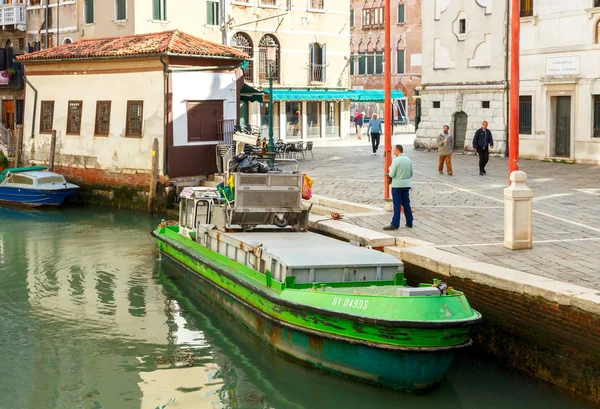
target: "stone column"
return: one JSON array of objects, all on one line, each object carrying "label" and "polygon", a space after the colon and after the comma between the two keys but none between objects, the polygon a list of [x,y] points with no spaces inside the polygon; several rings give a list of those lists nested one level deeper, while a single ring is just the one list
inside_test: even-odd
[{"label": "stone column", "polygon": [[514,171],[510,176],[511,185],[504,190],[505,202],[504,229],[504,246],[509,249],[513,250],[528,249],[532,249],[532,205],[533,193],[531,189],[526,186],[527,174],[522,171]]}]

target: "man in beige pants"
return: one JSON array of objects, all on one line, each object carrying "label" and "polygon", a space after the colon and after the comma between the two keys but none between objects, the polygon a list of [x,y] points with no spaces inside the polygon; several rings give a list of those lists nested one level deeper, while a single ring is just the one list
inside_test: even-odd
[{"label": "man in beige pants", "polygon": [[443,128],[443,132],[437,137],[438,155],[439,153],[438,170],[439,174],[443,174],[444,162],[446,165],[448,175],[452,175],[452,167],[451,158],[453,147],[453,142],[452,137],[449,132],[449,126],[445,125]]}]

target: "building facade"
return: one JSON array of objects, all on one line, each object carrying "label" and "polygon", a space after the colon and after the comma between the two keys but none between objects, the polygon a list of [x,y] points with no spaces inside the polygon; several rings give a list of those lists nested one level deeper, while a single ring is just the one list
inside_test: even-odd
[{"label": "building facade", "polygon": [[455,149],[460,150],[471,147],[472,137],[483,121],[487,121],[496,141],[492,152],[501,153],[506,152],[507,106],[507,29],[506,0],[432,0],[423,6],[423,58],[421,95],[422,121],[418,128],[415,146],[419,148],[436,148],[435,140],[444,125],[449,125],[454,137]]},{"label": "building facade", "polygon": [[521,73],[520,96],[520,157],[540,159],[555,158],[584,163],[600,164],[600,0],[574,0],[557,2],[537,1],[527,1],[529,7],[521,11]]},{"label": "building facade", "polygon": [[[339,138],[347,135],[349,130],[349,101],[329,97],[327,92],[350,88],[349,42],[350,38],[350,13],[347,2],[328,0],[200,0],[192,2],[161,0],[78,0],[58,7],[55,0],[50,1],[50,18],[45,20],[44,0],[28,0],[38,3],[27,8],[32,22],[29,29],[30,41],[36,46],[45,47],[46,27],[43,22],[49,21],[48,33],[50,46],[80,39],[149,33],[177,29],[206,40],[233,46],[250,55],[251,61],[243,72],[246,83],[256,88],[264,89],[268,88],[269,64],[266,59],[266,45],[273,41],[277,48],[276,59],[272,65],[275,91],[274,116],[275,139],[293,140],[327,138]],[[263,136],[268,134],[269,112],[268,104],[255,102],[242,103],[239,122],[259,127]],[[317,94],[285,93],[288,90],[325,91]],[[59,13],[60,26],[55,15],[57,9],[65,9]],[[55,33],[59,33],[59,39],[55,40]],[[299,99],[291,100],[294,95]]]},{"label": "building facade", "polygon": [[[391,18],[392,60],[392,88],[401,91],[405,97],[395,105],[395,120],[404,117],[414,121],[416,113],[416,105],[415,90],[421,83],[422,49],[422,21],[421,0],[401,0],[392,2]],[[384,5],[382,0],[371,2],[366,2],[359,0],[352,0],[350,14],[351,39],[350,48],[351,57],[350,62],[351,83],[353,87],[367,89],[384,89],[384,60],[383,56],[384,38]],[[370,111],[374,108],[359,104],[356,109]]]},{"label": "building facade", "polygon": [[2,119],[0,123],[0,148],[12,156],[16,132],[22,132],[24,95],[24,80],[22,66],[14,61],[15,57],[27,52],[26,33],[26,5],[25,0],[16,0],[14,1],[0,1],[0,97],[1,101],[0,112]]}]

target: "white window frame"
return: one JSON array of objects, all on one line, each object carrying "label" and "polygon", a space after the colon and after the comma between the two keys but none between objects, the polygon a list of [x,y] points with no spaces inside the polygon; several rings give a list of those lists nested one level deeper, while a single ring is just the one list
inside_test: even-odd
[{"label": "white window frame", "polygon": [[314,8],[311,7],[311,0],[307,0],[307,10],[311,12],[321,13],[325,13],[327,9],[327,0],[323,0],[323,7],[322,9]]},{"label": "white window frame", "polygon": [[[262,3],[266,0],[258,0],[258,6],[262,8],[279,8],[280,4],[280,0],[275,0],[275,5]],[[248,2],[247,4],[249,4]]]},{"label": "white window frame", "polygon": [[125,18],[123,19],[118,19],[118,1],[120,0],[114,0],[114,21],[117,22],[126,22],[128,19],[128,1],[126,0],[122,0],[125,1]]},{"label": "white window frame", "polygon": [[208,15],[205,17],[207,17],[206,26],[211,27],[220,27],[220,17],[221,9],[220,11],[221,4],[220,6],[220,1],[216,0],[205,0],[208,2],[216,3],[217,5],[217,19],[216,17],[217,24],[209,24],[208,21]]},{"label": "white window frame", "polygon": [[154,4],[152,4],[152,11],[151,9],[152,17],[152,21],[155,22],[159,22],[163,23],[168,21],[167,7],[168,1],[166,0],[159,0],[162,2],[163,6],[163,19],[155,19],[154,16]]}]

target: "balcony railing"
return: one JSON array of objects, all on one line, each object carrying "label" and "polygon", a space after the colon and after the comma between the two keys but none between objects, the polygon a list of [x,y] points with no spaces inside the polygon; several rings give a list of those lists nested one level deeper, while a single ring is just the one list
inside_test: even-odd
[{"label": "balcony railing", "polygon": [[326,78],[326,67],[325,65],[317,64],[310,64],[309,67],[309,78],[310,82],[325,82]]},{"label": "balcony railing", "polygon": [[8,4],[0,5],[0,26],[17,25],[26,25],[26,3],[18,3],[16,4]]},{"label": "balcony railing", "polygon": [[24,74],[22,70],[15,70],[15,73],[11,75],[7,82],[7,80],[3,78],[0,78],[0,89],[22,89],[24,86]]}]

